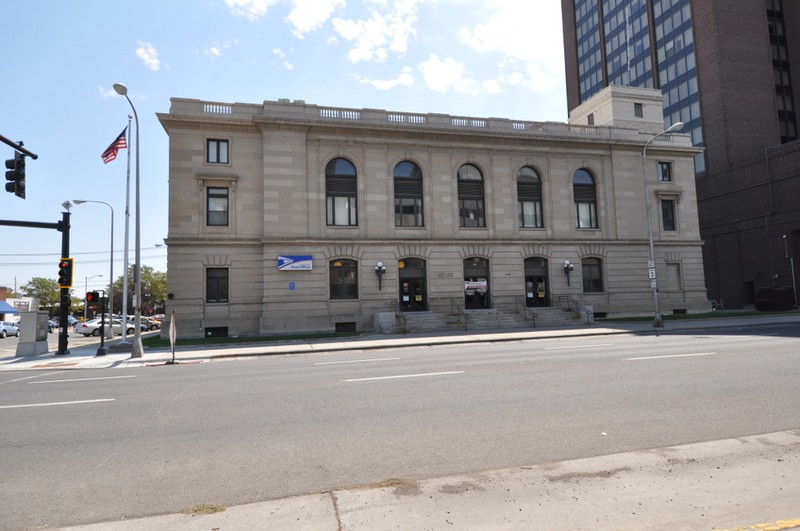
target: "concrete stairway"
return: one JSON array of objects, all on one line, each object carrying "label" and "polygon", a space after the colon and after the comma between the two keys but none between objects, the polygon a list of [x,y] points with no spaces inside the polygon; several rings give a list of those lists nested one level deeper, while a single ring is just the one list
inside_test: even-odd
[{"label": "concrete stairway", "polygon": [[532,309],[536,316],[535,323],[521,312],[509,311],[499,311],[494,309],[478,310],[468,310],[459,315],[429,312],[404,312],[397,320],[397,331],[401,333],[420,333],[440,331],[518,329],[527,328],[547,328],[573,326],[587,326],[585,318],[580,318],[573,312],[554,307],[543,307]]}]

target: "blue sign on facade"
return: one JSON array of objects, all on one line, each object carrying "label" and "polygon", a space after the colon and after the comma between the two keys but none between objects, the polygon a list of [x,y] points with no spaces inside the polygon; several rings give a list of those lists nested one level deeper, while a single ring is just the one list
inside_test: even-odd
[{"label": "blue sign on facade", "polygon": [[290,281],[288,284],[288,288],[290,291],[294,291],[296,289],[296,285],[294,281]]},{"label": "blue sign on facade", "polygon": [[278,270],[294,271],[303,270],[312,270],[312,255],[303,255],[301,256],[278,256]]}]

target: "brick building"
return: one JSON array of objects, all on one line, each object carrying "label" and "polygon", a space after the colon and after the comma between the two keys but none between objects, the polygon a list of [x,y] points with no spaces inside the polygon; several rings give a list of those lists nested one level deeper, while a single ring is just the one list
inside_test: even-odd
[{"label": "brick building", "polygon": [[757,303],[766,291],[796,291],[795,278],[800,278],[800,183],[800,147],[796,109],[800,96],[800,4],[790,0],[712,0],[562,0],[568,103],[571,112],[603,87],[616,84],[660,89],[664,94],[664,124],[684,122],[695,146],[706,148],[695,159],[700,230],[704,245],[705,275],[710,297],[735,308]]}]

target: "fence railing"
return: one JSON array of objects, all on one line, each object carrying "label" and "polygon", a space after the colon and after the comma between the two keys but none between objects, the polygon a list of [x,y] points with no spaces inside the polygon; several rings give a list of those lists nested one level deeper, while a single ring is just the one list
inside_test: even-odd
[{"label": "fence railing", "polygon": [[528,307],[525,301],[522,297],[518,296],[514,298],[515,302],[515,310],[519,313],[521,308],[524,318],[527,322],[529,316],[534,328],[536,327],[536,313],[532,309]]},{"label": "fence railing", "polygon": [[579,303],[573,298],[569,296],[560,296],[559,300],[563,301],[567,301],[567,310],[571,309],[570,305],[574,305],[576,313],[579,315],[582,313],[586,316],[588,326],[592,324],[592,317],[593,313],[591,309],[587,308]]}]

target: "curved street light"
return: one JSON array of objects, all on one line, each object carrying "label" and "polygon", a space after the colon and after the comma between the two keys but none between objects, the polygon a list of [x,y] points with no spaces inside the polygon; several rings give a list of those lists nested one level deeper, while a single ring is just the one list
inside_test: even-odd
[{"label": "curved street light", "polygon": [[[111,221],[110,228],[110,254],[109,291],[108,296],[109,306],[109,314],[113,316],[113,288],[114,278],[113,273],[114,251],[114,208],[108,203],[103,201],[79,199],[74,199],[73,203],[77,205],[88,203],[94,203],[106,205],[110,210]],[[109,339],[113,339],[113,327],[109,326],[106,332],[106,337]],[[88,282],[87,284],[87,292],[88,290]],[[84,318],[86,318],[86,314],[85,312]]]},{"label": "curved street light", "polygon": [[684,124],[683,122],[676,122],[668,128],[647,141],[643,149],[642,154],[643,173],[645,197],[647,223],[649,246],[649,257],[648,268],[653,298],[654,310],[654,322],[653,327],[660,328],[664,327],[663,318],[659,309],[658,293],[654,251],[654,245],[651,215],[651,205],[647,173],[647,161],[646,157],[647,149],[652,142],[662,135],[673,132],[677,132],[681,130]]},{"label": "curved street light", "polygon": [[[133,358],[142,358],[143,350],[141,339],[141,257],[140,234],[140,149],[139,134],[140,128],[139,123],[138,114],[133,104],[128,95],[128,89],[124,84],[116,83],[112,85],[116,93],[125,97],[132,109],[136,125],[136,155],[135,188],[135,212],[136,216],[135,227],[135,256],[134,279],[135,288],[134,295],[134,341],[131,356]],[[123,323],[124,328],[127,323]]]}]

